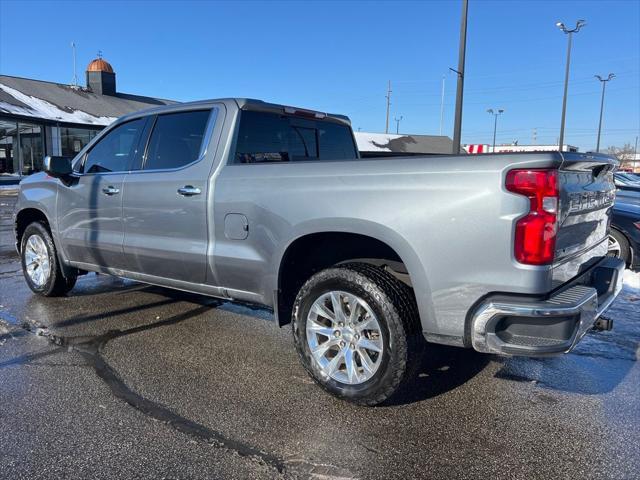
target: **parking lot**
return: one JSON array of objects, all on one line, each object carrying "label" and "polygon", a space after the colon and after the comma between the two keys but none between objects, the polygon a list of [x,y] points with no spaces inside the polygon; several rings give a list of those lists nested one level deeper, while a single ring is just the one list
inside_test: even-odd
[{"label": "parking lot", "polygon": [[614,320],[614,331],[588,334],[575,351],[562,357],[545,359],[501,358],[460,349],[430,346],[412,392],[392,405],[375,408],[357,407],[330,397],[313,384],[298,363],[289,328],[277,329],[268,311],[94,274],[81,277],[67,298],[36,297],[26,286],[14,248],[11,215],[15,196],[0,192],[0,478],[432,478],[640,478],[640,369],[637,362],[640,340],[640,274],[626,273],[624,291],[606,315]]}]

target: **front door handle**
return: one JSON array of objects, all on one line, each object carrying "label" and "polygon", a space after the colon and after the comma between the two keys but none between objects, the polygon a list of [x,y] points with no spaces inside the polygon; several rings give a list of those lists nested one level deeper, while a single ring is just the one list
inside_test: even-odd
[{"label": "front door handle", "polygon": [[118,194],[120,190],[112,186],[108,186],[108,187],[102,189],[103,193],[110,196],[113,195]]},{"label": "front door handle", "polygon": [[185,186],[178,189],[178,194],[185,196],[192,196],[201,194],[201,192],[200,188],[194,187],[190,185]]}]

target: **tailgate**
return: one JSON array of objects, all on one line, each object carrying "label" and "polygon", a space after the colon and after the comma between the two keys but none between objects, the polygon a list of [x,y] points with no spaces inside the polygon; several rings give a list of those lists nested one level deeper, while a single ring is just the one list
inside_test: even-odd
[{"label": "tailgate", "polygon": [[617,160],[609,156],[594,154],[563,153],[563,161],[559,170],[560,197],[555,257],[553,268],[553,281],[554,287],[562,284],[580,274],[607,254],[607,235],[612,207],[615,197],[615,187],[613,181],[613,170],[618,164]]}]

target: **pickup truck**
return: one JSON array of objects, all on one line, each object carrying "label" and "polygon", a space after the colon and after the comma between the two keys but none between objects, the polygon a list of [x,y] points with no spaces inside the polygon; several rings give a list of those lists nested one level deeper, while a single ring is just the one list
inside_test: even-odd
[{"label": "pickup truck", "polygon": [[609,329],[612,322],[600,317],[622,288],[623,261],[607,256],[608,229],[615,188],[612,175],[618,163],[608,156],[565,153],[424,156],[360,159],[348,117],[245,99],[222,99],[166,106],[124,116],[105,129],[73,159],[46,157],[45,170],[21,182],[15,215],[16,244],[28,286],[42,296],[64,295],[73,288],[78,275],[97,272],[224,299],[259,304],[272,308],[277,325],[292,323],[293,337],[302,365],[322,388],[339,397],[365,406],[387,402],[410,384],[428,342],[465,347],[492,354],[540,356],[569,352],[590,328]]}]

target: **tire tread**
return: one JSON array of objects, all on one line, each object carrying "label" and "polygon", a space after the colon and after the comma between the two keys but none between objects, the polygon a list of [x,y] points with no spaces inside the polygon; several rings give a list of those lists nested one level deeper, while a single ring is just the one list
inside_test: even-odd
[{"label": "tire tread", "polygon": [[48,297],[56,297],[66,295],[75,285],[77,279],[77,275],[65,276],[63,273],[59,263],[56,247],[47,224],[42,221],[34,221],[25,228],[21,241],[21,261],[24,272],[24,243],[31,230],[36,230],[39,235],[43,238],[48,248],[51,257],[50,261],[52,268],[50,281],[47,287],[43,289],[34,288],[28,279],[25,270],[25,280],[32,291],[41,295]]},{"label": "tire tread", "polygon": [[[316,383],[337,397],[362,405],[372,406],[381,404],[400,394],[414,378],[421,361],[423,348],[425,341],[421,333],[419,313],[413,292],[408,286],[380,267],[360,262],[353,262],[337,265],[317,273],[304,284],[297,296],[292,320],[295,343],[303,366]],[[367,394],[357,397],[350,396],[328,389],[326,385],[316,377],[311,366],[307,363],[302,342],[296,331],[300,323],[296,316],[301,301],[318,282],[332,278],[336,273],[338,269],[350,280],[359,284],[379,302],[379,308],[383,309],[388,319],[398,318],[399,322],[387,321],[387,328],[396,330],[393,334],[397,340],[395,346],[397,353],[387,368],[392,370],[392,375],[375,390]],[[362,277],[369,282],[362,282]],[[380,298],[381,293],[387,298]]]}]

